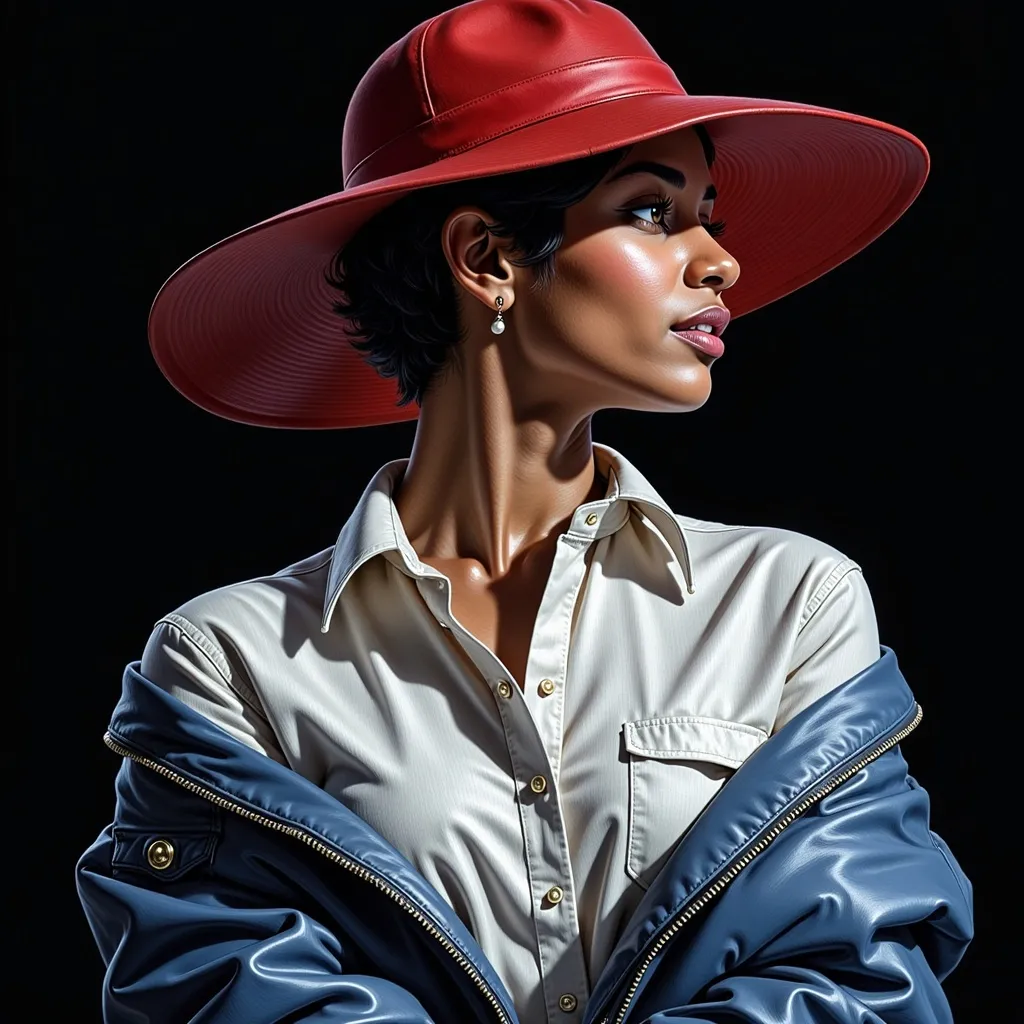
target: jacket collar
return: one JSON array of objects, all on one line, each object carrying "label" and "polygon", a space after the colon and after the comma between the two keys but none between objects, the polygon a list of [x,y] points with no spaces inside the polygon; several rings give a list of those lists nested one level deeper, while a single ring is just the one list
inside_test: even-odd
[{"label": "jacket collar", "polygon": [[882,647],[880,659],[818,700],[795,717],[754,752],[733,775],[687,833],[637,907],[625,933],[621,936],[592,994],[589,1006],[595,1013],[618,988],[625,976],[631,976],[647,947],[695,895],[701,891],[771,822],[840,770],[856,763],[858,758],[913,720],[919,708],[890,648]]},{"label": "jacket collar", "polygon": [[[358,568],[374,556],[382,554],[410,576],[422,578],[441,578],[441,574],[421,561],[410,543],[400,520],[393,498],[394,489],[404,473],[410,459],[404,458],[386,464],[374,475],[342,530],[335,546],[326,588],[321,632],[328,632],[333,612],[346,585]],[[641,473],[620,453],[606,445],[592,442],[597,469],[609,478],[609,486],[604,498],[578,506],[567,533],[588,542],[615,532],[628,518],[630,505],[635,506],[666,540],[682,569],[691,592],[694,586],[689,552],[684,533],[670,507]],[[597,529],[587,526],[585,520],[589,513],[597,513],[601,519]]]}]

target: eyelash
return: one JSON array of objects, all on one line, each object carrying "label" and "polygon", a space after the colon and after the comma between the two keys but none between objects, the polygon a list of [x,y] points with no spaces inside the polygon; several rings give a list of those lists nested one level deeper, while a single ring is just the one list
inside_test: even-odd
[{"label": "eyelash", "polygon": [[[647,225],[652,225],[662,230],[670,217],[674,208],[674,200],[669,196],[660,193],[653,201],[635,205],[628,208],[628,212],[643,209],[662,209],[662,221],[651,221],[644,218],[634,217],[634,221]],[[720,220],[702,224],[706,231],[714,238],[720,237],[726,229],[726,223]]]}]

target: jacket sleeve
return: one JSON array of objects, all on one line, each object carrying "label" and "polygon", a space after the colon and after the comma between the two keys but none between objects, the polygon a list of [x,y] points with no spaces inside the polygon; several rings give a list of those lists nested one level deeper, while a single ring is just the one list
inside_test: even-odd
[{"label": "jacket sleeve", "polygon": [[[350,884],[367,905],[353,905],[348,917],[327,911],[326,889],[334,879],[324,878],[307,846],[280,836],[271,846],[257,826],[168,781],[149,768],[125,758],[118,776],[117,816],[79,860],[76,878],[80,898],[106,967],[102,998],[104,1024],[183,1024],[268,1024],[272,1022],[342,1024],[433,1024],[427,1010],[409,990],[374,971],[372,915],[390,912],[372,886],[356,879]],[[174,847],[170,866],[156,868],[150,863],[156,836]]]},{"label": "jacket sleeve", "polygon": [[972,887],[943,841],[929,827],[929,797],[908,773],[898,746],[882,755],[793,821],[733,879],[715,902],[695,920],[688,939],[668,947],[628,1018],[631,1024],[921,1024],[951,1024],[953,1017],[940,983],[957,965],[973,935]]}]

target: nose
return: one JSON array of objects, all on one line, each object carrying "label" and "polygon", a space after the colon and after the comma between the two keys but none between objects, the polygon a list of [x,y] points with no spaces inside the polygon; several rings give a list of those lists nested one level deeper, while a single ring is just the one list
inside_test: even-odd
[{"label": "nose", "polygon": [[702,236],[699,246],[688,261],[684,271],[684,280],[688,287],[696,289],[703,287],[711,287],[717,294],[733,286],[738,279],[740,271],[739,262],[702,228],[698,228]]}]

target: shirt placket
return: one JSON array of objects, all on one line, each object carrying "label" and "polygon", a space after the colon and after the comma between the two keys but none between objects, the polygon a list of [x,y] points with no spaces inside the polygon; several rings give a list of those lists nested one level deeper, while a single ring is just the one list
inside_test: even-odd
[{"label": "shirt placket", "polygon": [[[564,724],[564,698],[573,612],[586,569],[584,552],[593,539],[600,521],[599,513],[578,511],[569,532],[560,538],[535,623],[522,691],[515,683],[498,657],[456,622],[447,603],[438,617],[443,627],[455,630],[472,660],[491,687],[499,710],[516,784],[517,799],[531,891],[538,954],[548,1024],[569,1024],[580,1019],[590,991],[580,934],[576,893],[563,814],[559,777]],[[448,579],[435,577],[438,593],[448,594]]]},{"label": "shirt placket", "polygon": [[[520,794],[520,812],[529,865],[537,940],[548,1023],[578,1021],[589,997],[589,984],[580,934],[577,895],[562,808],[563,801],[572,797],[561,789],[560,774],[569,647],[574,606],[586,568],[583,544],[563,536],[559,541],[547,587],[538,610],[522,693],[517,688],[507,701],[499,701]],[[535,735],[539,751],[526,740]]]}]

